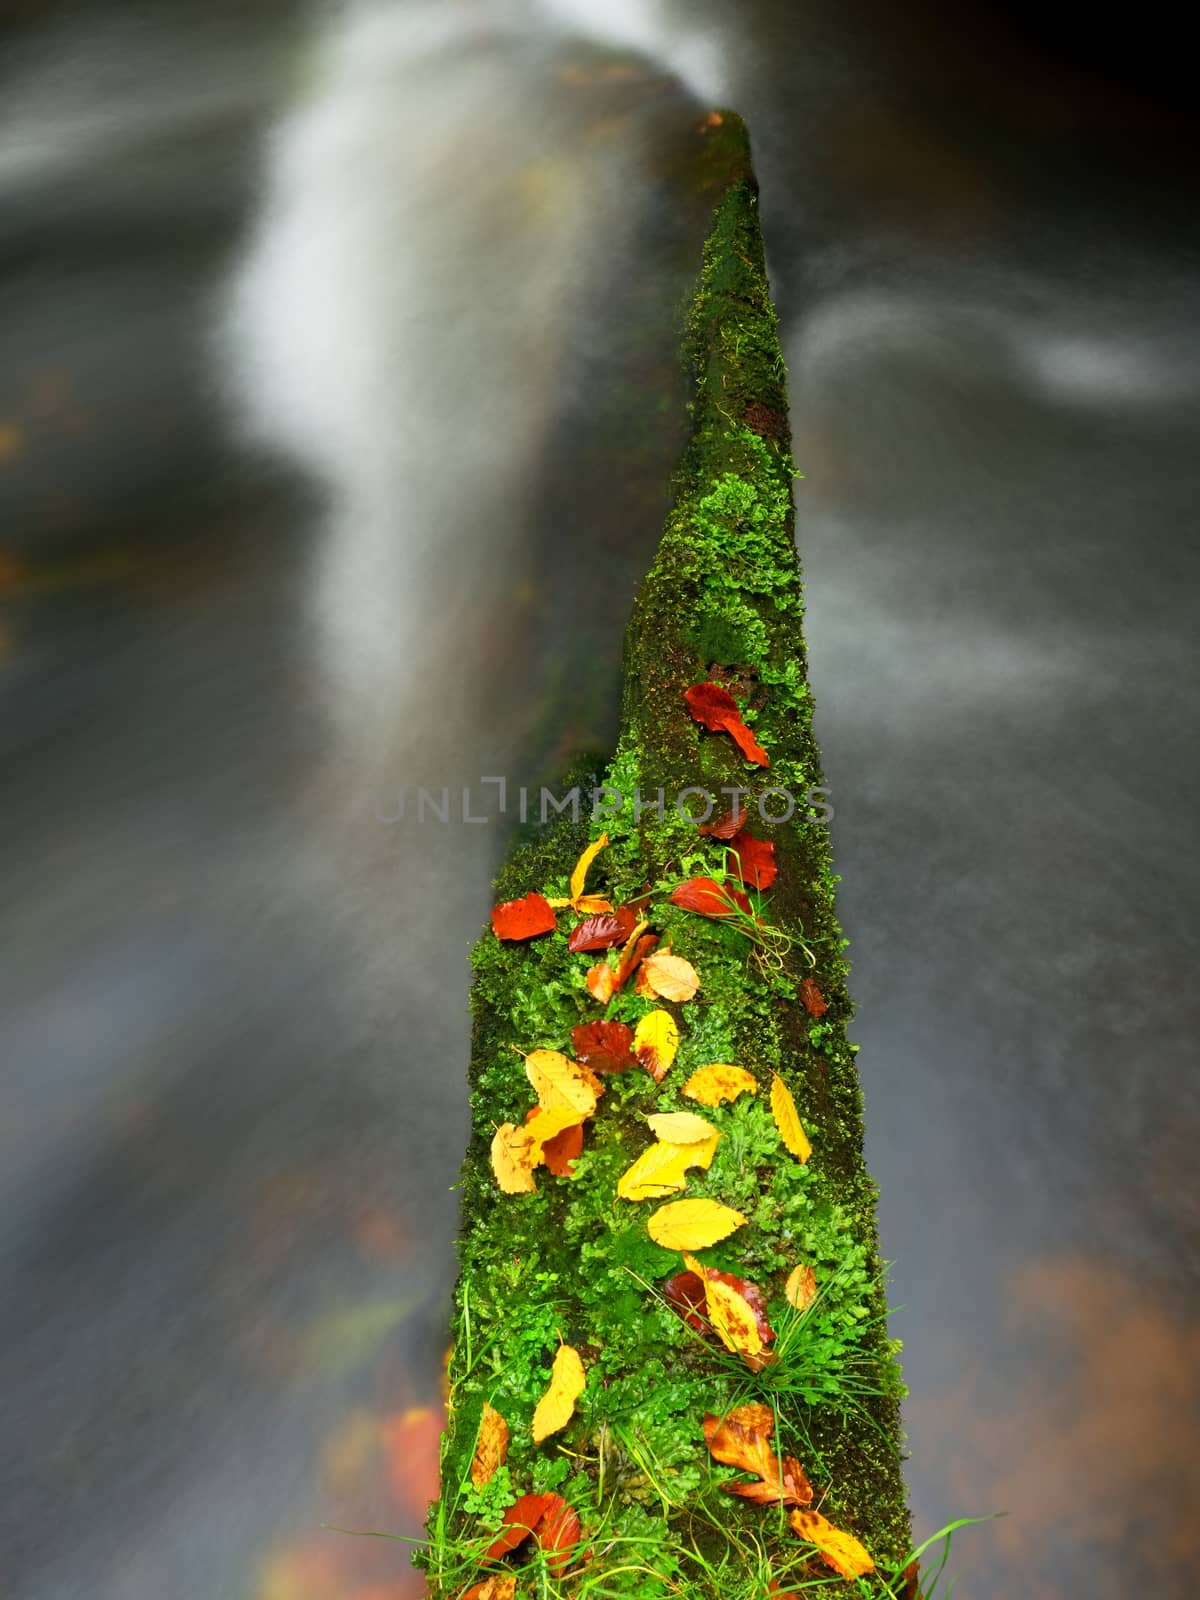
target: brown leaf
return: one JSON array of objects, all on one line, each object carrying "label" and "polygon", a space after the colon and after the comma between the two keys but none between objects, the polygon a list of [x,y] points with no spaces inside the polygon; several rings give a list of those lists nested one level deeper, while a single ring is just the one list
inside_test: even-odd
[{"label": "brown leaf", "polygon": [[806,977],[800,985],[800,997],[802,1002],[809,1014],[815,1017],[819,1017],[827,1011],[828,1007],[820,989],[814,980],[810,977]]},{"label": "brown leaf", "polygon": [[509,1431],[504,1417],[486,1401],[483,1409],[470,1472],[472,1482],[476,1488],[481,1488],[487,1484],[506,1459],[509,1445]]},{"label": "brown leaf", "polygon": [[599,1020],[572,1028],[572,1049],[577,1060],[587,1065],[596,1073],[621,1072],[638,1065],[632,1051],[632,1030],[624,1022]]},{"label": "brown leaf", "polygon": [[573,953],[604,950],[627,941],[637,922],[635,913],[627,907],[619,907],[615,912],[588,917],[573,929],[568,940],[568,948]]},{"label": "brown leaf", "polygon": [[555,929],[555,914],[548,901],[540,894],[530,893],[520,899],[499,903],[493,908],[491,916],[493,929],[498,938],[505,940],[525,940]]}]

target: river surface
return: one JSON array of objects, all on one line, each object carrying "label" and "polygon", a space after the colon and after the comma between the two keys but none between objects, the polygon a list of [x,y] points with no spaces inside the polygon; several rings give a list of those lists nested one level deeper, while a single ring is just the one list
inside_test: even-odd
[{"label": "river surface", "polygon": [[[811,661],[854,973],[870,1149],[908,1383],[909,1476],[919,1537],[962,1514],[1009,1513],[954,1543],[962,1600],[1185,1600],[1200,1556],[1200,1275],[1195,616],[1200,583],[1200,271],[1176,73],[1093,29],[1084,60],[1047,25],[843,7],[668,5],[567,0],[332,8],[15,5],[0,26],[0,1386],[3,1396],[1,1593],[34,1600],[412,1600],[403,1545],[326,1531],[324,1523],[415,1536],[430,1483],[465,1114],[467,950],[485,914],[503,826],[463,824],[457,794],[489,774],[537,785],[614,734],[623,617],[654,544],[682,426],[675,324],[704,225],[685,173],[706,110],[733,103],[750,118],[790,372]],[[449,787],[459,821],[392,819],[414,786]]]}]

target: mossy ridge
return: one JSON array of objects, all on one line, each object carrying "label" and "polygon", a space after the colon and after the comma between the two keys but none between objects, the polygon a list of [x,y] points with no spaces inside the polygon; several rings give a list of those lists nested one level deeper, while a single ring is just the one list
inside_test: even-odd
[{"label": "mossy ridge", "polygon": [[[591,960],[567,952],[567,926],[524,945],[503,945],[488,932],[474,951],[473,1139],[462,1174],[464,1218],[442,1500],[433,1512],[427,1565],[434,1594],[452,1600],[473,1582],[478,1548],[516,1494],[553,1487],[575,1505],[599,1554],[576,1583],[595,1595],[730,1597],[762,1593],[766,1568],[794,1584],[831,1576],[806,1555],[780,1515],[722,1497],[699,1430],[703,1414],[759,1397],[777,1406],[781,1446],[804,1459],[830,1516],[858,1534],[886,1573],[909,1551],[908,1516],[900,1474],[899,1381],[888,1333],[874,1223],[875,1192],[863,1169],[861,1098],[845,1026],[851,1012],[826,827],[809,817],[773,829],[780,870],[766,913],[792,945],[780,964],[758,964],[740,933],[666,905],[666,880],[723,870],[723,849],[669,809],[635,818],[630,797],[620,815],[603,819],[611,840],[593,872],[617,901],[653,890],[654,925],[701,973],[700,995],[675,1011],[683,1036],[676,1065],[658,1090],[643,1073],[610,1079],[573,1180],[539,1176],[536,1196],[498,1194],[487,1151],[495,1124],[521,1120],[533,1097],[512,1046],[569,1048],[571,1026],[599,1015],[582,982]],[[677,475],[675,504],[627,633],[622,738],[603,782],[628,797],[749,783],[731,741],[699,730],[686,711],[683,689],[706,676],[728,684],[772,756],[765,786],[802,793],[821,782],[800,633],[802,593],[795,556],[785,380],[742,124],[728,113],[713,139],[711,164],[733,177],[717,207],[684,348],[695,377],[694,433]],[[649,1206],[614,1201],[616,1178],[648,1142],[644,1113],[687,1106],[677,1092],[696,1065],[733,1059],[757,1073],[760,1095],[705,1113],[725,1134],[710,1172],[692,1176],[686,1193],[719,1198],[744,1210],[751,1223],[701,1258],[761,1283],[787,1359],[757,1377],[699,1342],[648,1288],[681,1265],[645,1235]],[[515,851],[496,884],[499,898],[562,890],[576,854],[601,825],[564,818]],[[573,1424],[539,1448],[531,1445],[529,1421],[560,1337],[581,1349],[590,1379]],[[469,1489],[469,1466],[483,1400],[501,1409],[514,1433],[508,1467],[481,1493]],[[771,1070],[791,1086],[815,1148],[805,1168],[780,1147],[765,1103]],[[781,1299],[782,1276],[800,1259],[814,1263],[825,1294],[804,1320]],[[807,950],[829,1010],[812,1021],[796,999]],[[634,1022],[651,1002],[622,994],[605,1014]],[[543,1568],[529,1593],[559,1593]],[[887,1593],[881,1579],[866,1579],[854,1592]]]}]

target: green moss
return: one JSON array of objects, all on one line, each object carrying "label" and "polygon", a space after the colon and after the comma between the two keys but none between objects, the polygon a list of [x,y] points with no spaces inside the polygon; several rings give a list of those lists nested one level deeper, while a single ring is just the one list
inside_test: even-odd
[{"label": "green moss", "polygon": [[[776,1408],[780,1446],[804,1461],[829,1517],[860,1536],[887,1576],[909,1555],[909,1520],[900,1472],[899,1377],[890,1340],[874,1220],[875,1192],[862,1164],[862,1100],[845,1026],[851,1014],[827,831],[800,801],[794,820],[772,830],[779,870],[755,936],[669,905],[669,889],[687,875],[725,876],[727,849],[673,809],[673,797],[688,788],[803,791],[821,782],[800,626],[804,603],[795,554],[784,368],[766,274],[744,129],[729,113],[707,147],[708,170],[726,174],[684,340],[694,386],[692,429],[657,558],[638,595],[627,636],[621,740],[602,782],[626,797],[588,883],[617,902],[643,900],[656,932],[699,970],[701,991],[675,1012],[682,1043],[661,1086],[639,1071],[611,1077],[570,1180],[539,1172],[536,1195],[500,1195],[491,1170],[488,1145],[499,1122],[521,1122],[533,1099],[516,1047],[570,1049],[570,1028],[601,1015],[584,982],[595,957],[570,954],[566,911],[554,933],[517,945],[485,934],[474,951],[473,1139],[466,1159],[450,1414],[443,1455],[443,1497],[432,1512],[426,1565],[434,1596],[454,1600],[479,1576],[479,1555],[515,1495],[552,1487],[577,1507],[594,1559],[559,1581],[531,1556],[537,1593],[630,1597],[687,1594],[702,1600],[758,1600],[770,1575],[799,1584],[830,1576],[774,1509],[745,1505],[718,1491],[730,1473],[707,1455],[702,1417],[757,1398]],[[710,1169],[690,1173],[687,1193],[737,1206],[749,1222],[700,1259],[756,1282],[766,1292],[779,1360],[758,1373],[683,1322],[662,1300],[661,1282],[683,1265],[645,1232],[651,1206],[615,1199],[617,1179],[648,1143],[647,1112],[696,1108],[678,1092],[693,1069],[715,1061],[736,1061],[756,1074],[760,1092],[705,1113],[723,1135]],[[519,842],[497,883],[497,898],[563,893],[575,856],[602,824],[567,817]],[[771,755],[770,772],[748,767],[727,736],[702,731],[688,714],[683,690],[709,676],[728,686]],[[561,1339],[580,1349],[589,1379],[571,1424],[538,1447],[529,1424]],[[469,1466],[484,1400],[504,1414],[513,1437],[506,1471],[482,1492],[470,1486]],[[772,1072],[791,1087],[814,1149],[803,1167],[783,1149],[767,1103]],[[803,1315],[786,1304],[782,1282],[799,1261],[814,1266],[821,1298]],[[634,1023],[654,1003],[626,990],[602,1014]],[[813,1019],[797,998],[806,977],[817,981],[829,1009]],[[861,1595],[892,1593],[883,1575],[856,1584]],[[667,804],[635,815],[634,795],[652,801],[662,789]],[[567,779],[589,789],[601,780],[589,770]]]}]

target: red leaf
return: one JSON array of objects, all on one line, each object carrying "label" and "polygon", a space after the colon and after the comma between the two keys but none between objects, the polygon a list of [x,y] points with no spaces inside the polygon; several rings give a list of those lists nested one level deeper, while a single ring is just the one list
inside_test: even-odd
[{"label": "red leaf", "polygon": [[555,926],[555,913],[543,895],[530,893],[520,899],[500,903],[492,909],[492,925],[497,937],[506,940],[524,940],[552,930]]},{"label": "red leaf", "polygon": [[722,840],[730,840],[744,827],[745,813],[739,810],[736,814],[732,812],[726,814],[713,823],[702,824],[698,830],[701,835],[710,836]]},{"label": "red leaf", "polygon": [[574,1551],[580,1540],[580,1522],[574,1509],[558,1494],[550,1494],[542,1497],[547,1501],[547,1507],[535,1531],[537,1539],[546,1556],[548,1569],[556,1576],[561,1576],[570,1563]]},{"label": "red leaf", "polygon": [[571,932],[568,943],[569,950],[574,953],[603,950],[626,942],[636,925],[636,914],[627,907],[619,907],[615,913],[591,916],[578,924]]},{"label": "red leaf", "polygon": [[706,1304],[704,1287],[700,1277],[694,1272],[687,1271],[676,1274],[663,1283],[663,1295],[667,1304],[678,1313],[688,1326],[699,1332],[711,1332],[711,1326],[703,1312]]},{"label": "red leaf", "polygon": [[759,745],[749,727],[740,718],[726,722],[725,728],[748,761],[764,767],[769,767],[770,763],[768,754],[763,747]]},{"label": "red leaf", "polygon": [[805,1008],[812,1016],[819,1017],[827,1011],[828,1007],[820,989],[814,980],[810,977],[806,977],[800,985],[800,997]]},{"label": "red leaf", "polygon": [[632,1052],[632,1031],[628,1025],[617,1021],[596,1021],[579,1025],[572,1029],[572,1045],[575,1058],[598,1073],[625,1071],[637,1064]]},{"label": "red leaf", "polygon": [[756,764],[766,767],[770,765],[768,754],[755,740],[751,731],[745,724],[735,700],[723,687],[710,681],[689,687],[684,693],[693,718],[710,731],[727,731],[747,759]]},{"label": "red leaf", "polygon": [[554,1175],[560,1177],[571,1177],[575,1159],[581,1154],[584,1140],[584,1127],[581,1123],[565,1129],[543,1144],[543,1159],[548,1170]]},{"label": "red leaf", "polygon": [[758,890],[766,890],[774,883],[777,873],[774,842],[758,840],[742,830],[730,842],[730,848],[734,853],[734,860],[738,874],[742,882]]},{"label": "red leaf", "polygon": [[748,898],[744,892],[729,885],[723,885],[708,877],[695,877],[682,882],[670,895],[670,903],[712,918],[722,918],[732,916],[739,909],[750,915],[751,910]]},{"label": "red leaf", "polygon": [[684,694],[693,719],[711,731],[722,731],[731,717],[740,720],[740,711],[732,695],[720,685],[709,681],[688,687]]},{"label": "red leaf", "polygon": [[534,1532],[552,1502],[561,1500],[560,1496],[549,1494],[536,1494],[522,1496],[504,1512],[502,1530],[485,1553],[485,1559],[494,1560],[514,1550]]}]

